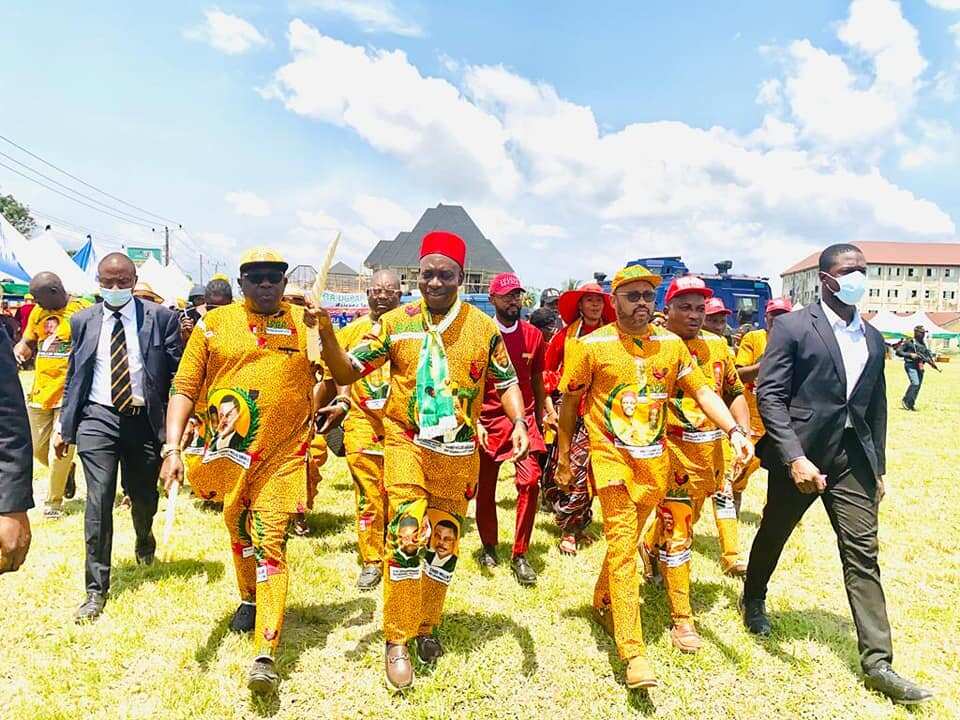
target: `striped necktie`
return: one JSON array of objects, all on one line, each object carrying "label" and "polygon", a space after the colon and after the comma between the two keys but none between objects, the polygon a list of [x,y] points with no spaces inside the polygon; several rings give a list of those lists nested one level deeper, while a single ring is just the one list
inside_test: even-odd
[{"label": "striped necktie", "polygon": [[114,311],[113,316],[115,320],[111,336],[111,393],[113,405],[121,415],[126,414],[133,408],[132,401],[132,391],[127,352],[125,333],[120,311]]}]

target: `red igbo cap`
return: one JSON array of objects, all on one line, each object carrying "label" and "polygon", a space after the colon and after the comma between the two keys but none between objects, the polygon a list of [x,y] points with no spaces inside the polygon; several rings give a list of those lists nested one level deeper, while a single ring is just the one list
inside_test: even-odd
[{"label": "red igbo cap", "polygon": [[774,298],[768,302],[765,308],[765,314],[774,313],[792,312],[792,304],[789,298]]},{"label": "red igbo cap", "polygon": [[727,316],[732,315],[732,311],[726,308],[722,299],[718,297],[711,297],[706,302],[705,311],[705,315],[723,314]]},{"label": "red igbo cap", "polygon": [[569,325],[576,321],[580,315],[579,310],[579,302],[586,295],[594,294],[602,297],[604,304],[602,318],[603,323],[608,324],[616,321],[616,312],[613,306],[611,297],[597,282],[586,282],[579,285],[576,290],[572,290],[561,293],[558,303],[558,311],[565,324]]},{"label": "red igbo cap", "polygon": [[424,236],[420,251],[420,259],[430,254],[440,254],[456,262],[462,269],[465,265],[466,247],[464,242],[458,235],[445,231],[433,231]]},{"label": "red igbo cap", "polygon": [[513,273],[501,273],[494,277],[491,281],[489,288],[489,295],[495,295],[499,296],[506,295],[518,289],[523,290],[522,285],[517,275]]},{"label": "red igbo cap", "polygon": [[707,286],[701,278],[694,275],[685,275],[687,276],[676,277],[672,280],[667,290],[664,302],[668,305],[675,296],[692,293],[698,294],[705,298],[711,298],[714,292]]}]

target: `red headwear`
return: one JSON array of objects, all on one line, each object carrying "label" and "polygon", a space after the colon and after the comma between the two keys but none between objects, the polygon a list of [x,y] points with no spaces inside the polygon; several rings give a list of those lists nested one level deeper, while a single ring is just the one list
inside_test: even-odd
[{"label": "red headwear", "polygon": [[731,315],[732,311],[725,307],[723,300],[717,297],[711,297],[706,302],[705,315],[723,314],[727,316]]},{"label": "red headwear", "polygon": [[604,305],[602,317],[603,323],[611,323],[616,321],[616,314],[610,295],[604,291],[600,285],[594,282],[587,282],[580,285],[577,289],[563,292],[560,296],[558,304],[558,311],[565,324],[570,325],[580,316],[579,307],[580,300],[586,295],[598,295],[602,297]]},{"label": "red headwear", "polygon": [[771,300],[766,304],[765,311],[766,314],[775,313],[784,313],[792,311],[792,304],[789,298],[785,297],[775,298]]},{"label": "red headwear", "polygon": [[666,292],[665,299],[665,304],[669,304],[674,297],[689,293],[693,293],[698,294],[705,298],[712,298],[713,292],[704,282],[701,278],[694,275],[687,275],[685,276],[675,277],[671,282]]},{"label": "red headwear", "polygon": [[458,236],[452,233],[444,231],[434,231],[425,235],[422,242],[420,252],[420,258],[433,254],[440,254],[456,262],[462,269],[465,265],[466,249],[464,241]]}]

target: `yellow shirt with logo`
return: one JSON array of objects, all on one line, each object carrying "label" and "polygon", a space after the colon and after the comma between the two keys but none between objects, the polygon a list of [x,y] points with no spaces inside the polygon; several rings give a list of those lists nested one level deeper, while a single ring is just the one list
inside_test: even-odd
[{"label": "yellow shirt with logo", "polygon": [[[670,401],[667,422],[667,444],[671,462],[671,492],[678,490],[690,497],[704,497],[722,489],[726,466],[724,454],[725,434],[706,416],[695,399],[678,386]],[[684,341],[694,362],[703,373],[712,389],[728,403],[744,393],[744,387],[737,373],[733,355],[725,340],[711,333],[701,331],[697,337]]]},{"label": "yellow shirt with logo", "polygon": [[560,383],[561,392],[585,392],[584,421],[590,438],[592,471],[597,489],[625,484],[633,502],[647,504],[658,502],[665,495],[670,479],[670,461],[666,448],[666,425],[669,399],[680,389],[687,395],[693,395],[708,382],[693,360],[684,342],[673,333],[648,326],[646,334],[634,336],[620,331],[616,324],[609,324],[582,338],[568,349],[574,351],[564,359],[564,373]]},{"label": "yellow shirt with logo", "polygon": [[37,349],[36,353],[34,381],[27,398],[28,405],[35,408],[50,409],[59,408],[62,402],[66,379],[69,357],[72,347],[70,319],[74,313],[89,306],[89,302],[82,299],[70,299],[65,307],[58,310],[46,310],[38,304],[32,309],[23,335],[24,339],[35,341]]},{"label": "yellow shirt with logo", "polygon": [[[758,329],[746,333],[741,340],[736,357],[736,367],[744,367],[759,363],[766,349],[768,337],[766,329]],[[756,381],[745,384],[745,396],[750,410],[751,426],[751,431],[755,438],[762,436],[765,430],[758,408],[756,394]]]},{"label": "yellow shirt with logo", "polygon": [[[383,441],[384,437],[383,412],[388,396],[390,377],[390,362],[385,363],[352,385],[350,395],[351,407],[343,423],[344,435],[344,449],[347,454],[361,453],[373,455],[383,455]],[[358,344],[368,334],[376,334],[379,329],[368,314],[358,318],[341,329],[337,334],[341,347],[348,351]]]}]

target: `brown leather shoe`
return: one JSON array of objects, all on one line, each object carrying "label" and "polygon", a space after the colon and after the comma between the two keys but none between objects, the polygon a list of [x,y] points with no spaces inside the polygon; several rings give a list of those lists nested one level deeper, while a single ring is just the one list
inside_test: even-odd
[{"label": "brown leather shoe", "polygon": [[652,688],[657,687],[658,682],[650,664],[645,655],[640,655],[629,659],[625,674],[625,679],[627,687],[631,689],[644,688]]},{"label": "brown leather shoe", "polygon": [[692,621],[683,621],[676,624],[671,628],[670,637],[673,644],[676,648],[683,652],[692,654],[697,652],[702,646],[702,640],[696,630]]},{"label": "brown leather shoe", "polygon": [[741,560],[723,569],[723,574],[729,577],[740,578],[745,577],[747,570],[747,564]]},{"label": "brown leather shoe", "polygon": [[386,642],[385,665],[387,683],[396,690],[400,691],[410,688],[414,681],[414,671],[407,648],[405,643],[392,643]]},{"label": "brown leather shoe", "polygon": [[615,638],[614,629],[614,624],[612,612],[612,608],[608,607],[602,609],[594,607],[593,610],[593,619],[611,638]]}]

